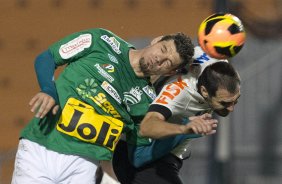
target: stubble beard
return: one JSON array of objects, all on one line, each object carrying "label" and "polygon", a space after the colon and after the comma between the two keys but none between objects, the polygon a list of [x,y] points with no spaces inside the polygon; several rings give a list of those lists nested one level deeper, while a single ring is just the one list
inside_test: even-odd
[{"label": "stubble beard", "polygon": [[149,67],[147,63],[146,64],[145,60],[143,56],[141,59],[140,57],[139,64],[141,72],[145,75],[143,76],[149,76],[150,74]]},{"label": "stubble beard", "polygon": [[223,109],[221,110],[214,110],[215,113],[222,117],[227,117],[225,116],[229,115],[229,111],[227,109]]}]

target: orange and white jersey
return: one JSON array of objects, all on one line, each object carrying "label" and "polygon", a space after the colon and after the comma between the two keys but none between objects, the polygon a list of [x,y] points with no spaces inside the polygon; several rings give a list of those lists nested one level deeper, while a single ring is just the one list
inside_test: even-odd
[{"label": "orange and white jersey", "polygon": [[173,123],[184,123],[182,118],[189,118],[187,117],[198,115],[211,111],[211,109],[207,103],[201,95],[197,91],[197,78],[193,75],[190,71],[187,75],[178,75],[174,76],[168,80],[164,86],[159,94],[150,106],[149,111],[153,111],[161,113],[167,120]]}]

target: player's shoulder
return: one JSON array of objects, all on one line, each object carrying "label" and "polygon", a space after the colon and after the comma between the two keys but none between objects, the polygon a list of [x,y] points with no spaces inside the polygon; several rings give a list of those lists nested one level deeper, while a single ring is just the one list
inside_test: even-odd
[{"label": "player's shoulder", "polygon": [[197,79],[197,75],[194,73],[190,71],[186,74],[179,74],[172,76],[168,79],[167,80],[165,84],[165,86],[169,85],[172,86],[173,84],[180,87],[181,88],[183,88],[188,87],[192,85],[193,81],[196,81]]},{"label": "player's shoulder", "polygon": [[176,75],[168,79],[164,85],[158,96],[155,100],[155,102],[160,102],[165,99],[165,103],[164,101],[163,104],[167,104],[169,100],[172,104],[172,101],[187,93],[188,88],[193,88],[193,83],[191,83],[193,78],[188,74],[184,75],[183,74],[181,75]]},{"label": "player's shoulder", "polygon": [[85,29],[78,32],[76,33],[90,33],[94,35],[101,35],[105,34],[110,35],[114,35],[114,33],[109,30],[108,30],[104,28],[88,28],[90,29]]},{"label": "player's shoulder", "polygon": [[209,55],[204,52],[200,46],[196,46],[194,49],[194,52],[193,61],[192,65],[197,66],[193,68],[198,68],[199,72],[198,72],[199,74],[202,73],[205,68],[210,65],[217,62],[228,62],[228,60],[226,59],[218,59],[210,57]]}]

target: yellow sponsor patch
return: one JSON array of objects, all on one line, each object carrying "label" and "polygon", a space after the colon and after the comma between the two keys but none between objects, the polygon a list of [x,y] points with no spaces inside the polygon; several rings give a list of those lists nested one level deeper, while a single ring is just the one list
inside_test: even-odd
[{"label": "yellow sponsor patch", "polygon": [[82,141],[103,146],[113,151],[114,150],[119,139],[123,128],[124,124],[123,122],[115,118],[108,116],[100,115],[96,113],[95,109],[91,106],[74,98],[69,98],[64,108],[63,109],[62,114],[57,124],[57,130],[63,133],[76,138]]}]

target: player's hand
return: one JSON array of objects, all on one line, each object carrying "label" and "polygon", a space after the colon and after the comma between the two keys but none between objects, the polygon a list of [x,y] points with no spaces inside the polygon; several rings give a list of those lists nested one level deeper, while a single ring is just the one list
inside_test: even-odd
[{"label": "player's hand", "polygon": [[200,116],[194,116],[189,118],[190,122],[186,125],[185,126],[187,133],[191,133],[203,135],[210,135],[216,133],[216,130],[218,122],[217,120],[212,118],[211,114],[210,114],[207,113]]},{"label": "player's hand", "polygon": [[35,117],[39,118],[43,118],[52,108],[52,113],[55,114],[56,114],[59,108],[59,107],[56,103],[54,99],[54,98],[47,94],[42,92],[38,92],[30,101],[29,104],[31,107],[31,112],[35,113]]}]

